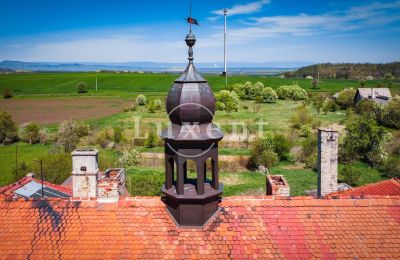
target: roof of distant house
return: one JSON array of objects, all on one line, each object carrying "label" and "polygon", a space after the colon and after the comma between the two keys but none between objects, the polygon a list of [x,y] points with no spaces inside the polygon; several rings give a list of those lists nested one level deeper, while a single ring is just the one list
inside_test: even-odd
[{"label": "roof of distant house", "polygon": [[358,94],[362,99],[368,99],[373,100],[379,103],[384,104],[388,103],[392,96],[390,91],[389,88],[358,88],[357,91],[356,98]]},{"label": "roof of distant house", "polygon": [[385,180],[380,182],[368,184],[363,186],[353,188],[336,192],[331,193],[326,195],[326,197],[345,196],[354,196],[361,197],[367,195],[377,195],[386,196],[399,195],[400,197],[400,179],[398,178],[392,178],[394,179]]},{"label": "roof of distant house", "polygon": [[311,197],[275,197],[271,196],[255,197],[223,197],[219,212],[202,228],[186,228],[176,226],[159,197],[120,197],[119,202],[103,204],[95,200],[77,201],[73,199],[25,200],[10,201],[0,200],[0,250],[2,257],[11,259],[78,258],[127,259],[137,258],[148,259],[180,259],[199,258],[212,259],[287,258],[291,259],[330,258],[341,258],[400,259],[400,253],[400,196],[386,197],[373,196],[368,198],[315,199]]},{"label": "roof of distant house", "polygon": [[[16,182],[0,188],[0,197],[13,198],[40,198],[42,195],[42,184],[41,180],[39,180],[31,176],[27,176]],[[68,198],[72,196],[72,188],[70,188],[44,181],[43,182],[43,192],[45,197],[52,198]]]}]

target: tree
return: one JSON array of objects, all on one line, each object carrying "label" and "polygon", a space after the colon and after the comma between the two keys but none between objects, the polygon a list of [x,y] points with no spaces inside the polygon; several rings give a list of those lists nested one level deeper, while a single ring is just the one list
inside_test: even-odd
[{"label": "tree", "polygon": [[318,80],[314,79],[312,82],[312,89],[317,89],[318,87]]},{"label": "tree", "polygon": [[88,91],[88,87],[87,83],[83,82],[79,82],[77,85],[77,92],[80,93],[87,93]]},{"label": "tree", "polygon": [[149,148],[153,148],[157,146],[157,137],[156,133],[152,128],[149,132],[149,133],[146,140],[145,141],[145,147]]},{"label": "tree", "polygon": [[162,108],[162,101],[160,99],[156,99],[155,98],[154,103],[156,110],[161,110]]},{"label": "tree", "polygon": [[314,123],[314,119],[310,112],[308,107],[304,105],[299,105],[295,110],[291,118],[291,122],[293,127],[299,129],[304,125],[311,125]]},{"label": "tree", "polygon": [[297,82],[296,84],[294,81],[293,85],[284,85],[279,87],[276,92],[278,96],[279,99],[284,99],[301,100],[305,100],[307,97],[308,96],[306,91],[299,86]]},{"label": "tree", "polygon": [[149,113],[155,113],[157,109],[156,104],[155,105],[154,101],[150,101],[147,106],[147,109]]},{"label": "tree", "polygon": [[3,92],[3,97],[4,99],[8,99],[13,97],[12,91],[9,89],[5,89]]},{"label": "tree", "polygon": [[140,154],[137,150],[133,149],[129,149],[131,150],[124,150],[119,160],[119,161],[123,166],[124,167],[129,167],[134,166],[138,164],[138,160],[140,156]]},{"label": "tree", "polygon": [[28,142],[31,145],[36,142],[39,141],[39,132],[40,128],[39,127],[36,123],[32,122],[28,122],[28,123],[23,124],[20,129],[21,129],[21,139]]},{"label": "tree", "polygon": [[76,122],[75,122],[71,120],[66,120],[61,123],[57,134],[58,137],[57,144],[63,147],[64,147],[64,151],[69,152],[75,149],[80,140],[78,128]]},{"label": "tree", "polygon": [[391,128],[400,129],[400,100],[395,98],[394,98],[384,107],[382,112],[381,121],[382,125],[386,126]]},{"label": "tree", "polygon": [[340,92],[336,101],[336,102],[342,109],[346,109],[353,106],[354,104],[354,99],[356,92],[356,90],[349,88],[350,89],[345,89]]},{"label": "tree", "polygon": [[140,105],[138,106],[142,106],[146,105],[147,101],[145,96],[141,94],[137,96],[136,99],[136,104]]},{"label": "tree", "polygon": [[315,95],[312,99],[312,104],[315,109],[316,109],[318,114],[320,114],[322,108],[323,108],[325,100],[326,99],[324,95],[322,94],[317,94],[319,95]]},{"label": "tree", "polygon": [[357,117],[347,123],[345,130],[346,134],[343,140],[342,148],[344,153],[351,159],[356,159],[361,158],[361,159],[371,163],[375,163],[372,158],[377,158],[381,157],[384,153],[384,146],[387,140],[387,133],[383,127],[377,125],[375,121],[362,117]]},{"label": "tree", "polygon": [[0,143],[5,144],[9,144],[17,140],[18,139],[18,135],[17,131],[18,129],[16,124],[13,120],[11,114],[8,114],[10,113],[4,111],[0,111]]},{"label": "tree", "polygon": [[271,167],[277,163],[281,159],[285,158],[290,150],[291,144],[285,136],[281,134],[276,134],[268,133],[262,138],[258,138],[252,142],[251,146],[250,157],[250,167],[256,167],[263,166],[267,168]]}]

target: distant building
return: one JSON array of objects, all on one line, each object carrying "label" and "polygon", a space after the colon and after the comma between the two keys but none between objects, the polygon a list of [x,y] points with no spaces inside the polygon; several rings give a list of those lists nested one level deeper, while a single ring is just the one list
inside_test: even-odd
[{"label": "distant building", "polygon": [[384,105],[388,103],[392,98],[390,91],[388,88],[358,88],[355,97],[355,103],[357,103],[362,100],[371,100]]}]

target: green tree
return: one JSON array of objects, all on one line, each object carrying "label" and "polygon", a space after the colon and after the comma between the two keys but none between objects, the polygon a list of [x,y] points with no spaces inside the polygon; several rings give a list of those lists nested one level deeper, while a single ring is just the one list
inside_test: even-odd
[{"label": "green tree", "polygon": [[314,108],[315,108],[318,114],[320,114],[322,108],[323,108],[325,100],[326,100],[325,96],[322,94],[317,94],[319,95],[315,95],[312,99],[312,104]]},{"label": "green tree", "polygon": [[384,126],[397,129],[400,129],[400,99],[393,98],[383,109],[381,118],[381,122]]},{"label": "green tree", "polygon": [[345,130],[346,134],[343,140],[342,148],[346,154],[350,159],[361,159],[369,162],[374,163],[372,158],[377,158],[381,157],[384,153],[384,146],[387,140],[387,133],[383,127],[377,125],[375,121],[362,117],[357,117],[347,123]]},{"label": "green tree", "polygon": [[354,104],[354,99],[356,92],[356,90],[349,88],[350,89],[345,89],[340,92],[336,102],[342,109],[346,109],[353,106]]},{"label": "green tree", "polygon": [[304,125],[313,125],[314,121],[314,119],[310,112],[308,107],[304,105],[300,105],[295,109],[293,115],[292,113],[291,122],[293,127],[299,129]]},{"label": "green tree", "polygon": [[80,93],[87,93],[88,91],[88,84],[84,82],[79,82],[77,85],[77,92]]},{"label": "green tree", "polygon": [[[237,111],[239,107],[239,98],[237,94],[233,91],[222,90],[216,94],[216,100],[218,104],[217,110],[222,108],[229,113],[233,111]],[[223,105],[223,106],[221,105],[222,103]]]},{"label": "green tree", "polygon": [[357,184],[360,178],[362,173],[359,170],[352,166],[346,165],[344,167],[340,169],[340,171],[339,175],[343,182],[344,182],[350,185],[351,186],[357,186]]},{"label": "green tree", "polygon": [[36,142],[39,141],[39,132],[40,128],[39,127],[36,123],[32,122],[28,122],[28,123],[23,124],[20,129],[21,131],[21,139],[27,142],[31,145]]},{"label": "green tree", "polygon": [[273,103],[277,101],[278,97],[276,93],[272,88],[268,87],[264,88],[261,91],[258,99],[257,100],[256,98],[257,102],[268,103]]},{"label": "green tree", "polygon": [[79,134],[79,130],[77,126],[76,122],[75,122],[71,120],[66,120],[61,123],[57,134],[57,144],[63,147],[65,152],[69,152],[75,149],[80,139]]},{"label": "green tree", "polygon": [[8,114],[10,113],[4,111],[0,111],[0,143],[5,144],[9,144],[17,140],[18,138],[18,132],[17,134],[18,129],[16,124],[13,120],[11,114]]}]

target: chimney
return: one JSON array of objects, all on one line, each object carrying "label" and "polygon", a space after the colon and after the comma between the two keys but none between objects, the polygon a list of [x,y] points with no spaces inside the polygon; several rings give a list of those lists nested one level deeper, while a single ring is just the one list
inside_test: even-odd
[{"label": "chimney", "polygon": [[318,129],[318,179],[317,196],[322,197],[329,193],[337,191],[338,162],[338,132],[330,129]]},{"label": "chimney", "polygon": [[99,176],[97,183],[97,189],[98,201],[106,203],[109,202],[114,202],[119,200],[119,196],[124,196],[128,195],[126,188],[126,183],[125,168],[114,168],[112,169],[107,169],[104,173]]},{"label": "chimney", "polygon": [[88,198],[97,196],[97,177],[99,169],[98,168],[98,151],[94,149],[76,149],[71,153],[72,157],[72,173],[73,193],[73,197],[83,197]]},{"label": "chimney", "polygon": [[266,195],[285,196],[290,196],[290,187],[283,175],[267,175],[266,178],[267,183],[266,186]]}]

